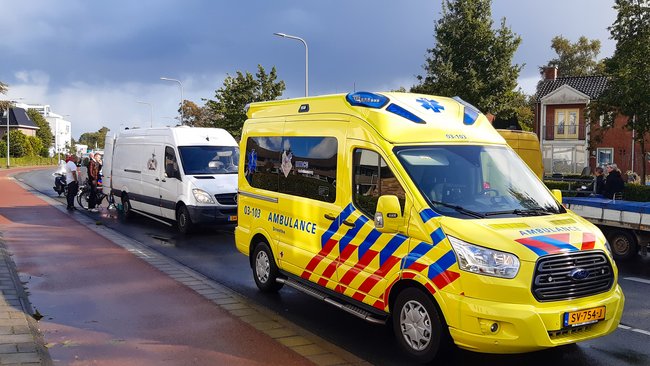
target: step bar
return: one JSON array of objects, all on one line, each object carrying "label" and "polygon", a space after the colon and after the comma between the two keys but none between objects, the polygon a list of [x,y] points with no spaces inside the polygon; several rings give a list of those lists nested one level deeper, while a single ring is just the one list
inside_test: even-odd
[{"label": "step bar", "polygon": [[290,278],[277,278],[276,281],[289,286],[297,290],[330,304],[355,316],[374,324],[385,324],[387,320],[376,317],[371,313],[357,306],[347,303],[345,303],[331,296],[324,292],[307,285],[301,283]]}]

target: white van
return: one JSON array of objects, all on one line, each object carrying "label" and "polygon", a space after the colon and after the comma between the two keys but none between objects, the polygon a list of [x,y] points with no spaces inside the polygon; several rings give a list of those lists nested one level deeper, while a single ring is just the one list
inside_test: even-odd
[{"label": "white van", "polygon": [[117,202],[121,199],[122,209],[126,218],[133,213],[137,213],[169,225],[175,221],[180,233],[188,233],[195,224],[224,224],[237,222],[237,178],[239,151],[236,141],[226,130],[214,128],[194,128],[182,126],[125,130],[116,135],[106,137],[103,172],[104,194],[113,194]]}]

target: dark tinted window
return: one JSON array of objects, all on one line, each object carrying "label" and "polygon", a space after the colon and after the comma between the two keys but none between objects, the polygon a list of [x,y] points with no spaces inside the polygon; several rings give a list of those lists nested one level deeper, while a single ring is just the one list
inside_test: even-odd
[{"label": "dark tinted window", "polygon": [[165,173],[167,177],[180,179],[180,172],[178,164],[175,153],[172,147],[167,146],[165,149]]},{"label": "dark tinted window", "polygon": [[397,196],[401,204],[402,214],[405,206],[405,191],[382,157],[374,151],[362,149],[356,149],[354,153],[353,168],[353,201],[356,206],[369,217],[374,217],[376,210],[378,198],[382,195],[393,195]]},{"label": "dark tinted window", "polygon": [[178,148],[185,175],[218,174],[237,174],[237,166],[239,159],[239,149],[234,146],[182,146]]},{"label": "dark tinted window", "polygon": [[282,142],[282,137],[250,137],[247,141],[245,154],[245,160],[244,173],[247,180],[252,187],[264,189],[272,191],[278,191],[278,184]]},{"label": "dark tinted window", "polygon": [[337,150],[338,146],[336,138],[330,137],[284,137],[282,143],[281,164],[279,172],[279,192],[334,203],[336,196],[335,184],[337,167]]}]

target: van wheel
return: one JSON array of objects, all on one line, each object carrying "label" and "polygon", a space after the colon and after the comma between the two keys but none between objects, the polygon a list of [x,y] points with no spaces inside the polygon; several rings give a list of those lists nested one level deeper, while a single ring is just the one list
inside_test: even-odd
[{"label": "van wheel", "polygon": [[123,215],[125,219],[128,219],[132,217],[133,213],[128,196],[126,194],[121,197],[122,209]]},{"label": "van wheel", "polygon": [[192,230],[193,226],[189,212],[189,211],[185,205],[180,205],[176,212],[176,217],[177,227],[180,233],[185,234],[189,234]]},{"label": "van wheel", "polygon": [[276,281],[279,275],[279,271],[274,260],[274,258],[270,248],[266,242],[259,242],[256,246],[253,252],[253,259],[252,266],[255,283],[261,292],[276,292],[282,288],[283,284]]},{"label": "van wheel", "polygon": [[638,253],[636,238],[632,235],[625,231],[617,230],[611,232],[608,236],[608,240],[610,244],[614,258],[617,260],[627,260],[633,258]]},{"label": "van wheel", "polygon": [[443,334],[443,327],[440,316],[433,302],[427,295],[417,288],[411,287],[400,292],[396,300],[392,311],[393,329],[398,342],[404,351],[414,359],[422,363],[428,363],[434,360],[442,344]]}]

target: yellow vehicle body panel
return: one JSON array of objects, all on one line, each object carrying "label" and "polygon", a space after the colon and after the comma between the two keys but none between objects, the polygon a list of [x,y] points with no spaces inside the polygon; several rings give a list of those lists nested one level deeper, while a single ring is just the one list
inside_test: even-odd
[{"label": "yellow vehicle body panel", "polygon": [[508,144],[522,159],[537,176],[541,179],[543,179],[544,171],[541,148],[537,135],[532,132],[513,130],[498,129],[499,134],[505,139]]},{"label": "yellow vehicle body panel", "polygon": [[[388,315],[397,284],[412,283],[426,289],[438,305],[455,343],[462,348],[491,353],[525,352],[603,336],[616,329],[622,313],[624,297],[617,283],[617,268],[605,246],[605,238],[596,227],[570,212],[560,215],[466,220],[442,216],[431,208],[393,153],[393,147],[404,145],[466,144],[506,146],[505,140],[481,114],[470,124],[464,122],[463,104],[449,98],[405,93],[381,93],[393,103],[422,119],[425,123],[417,123],[382,108],[368,108],[351,105],[345,94],[257,103],[251,104],[242,134],[239,181],[238,224],[235,231],[236,247],[248,256],[257,242],[265,241],[270,244],[276,264],[281,271],[339,294],[354,303],[364,304]],[[322,183],[336,196],[327,202],[253,187],[248,177],[250,172],[264,170],[282,177],[284,167],[259,166],[258,157],[271,151],[287,153],[278,138],[325,136],[336,140],[336,176],[334,182]],[[537,260],[549,254],[597,251],[605,254],[611,264],[614,280],[610,290],[578,299],[543,302],[537,301],[530,289]],[[397,233],[381,233],[375,226],[374,221],[352,202],[353,154],[359,148],[375,150],[395,176],[396,182],[404,188],[403,221]],[[461,270],[448,236],[471,243],[516,255],[522,264],[515,278],[509,279],[486,276]],[[606,306],[606,319],[573,332],[561,324],[566,312]],[[297,174],[300,167],[313,166],[299,160],[300,151],[292,145],[293,159],[291,169],[283,174]],[[260,139],[255,152],[247,145],[252,138]],[[498,331],[490,331],[490,325],[497,323]]]}]

